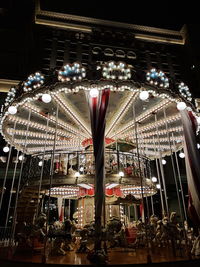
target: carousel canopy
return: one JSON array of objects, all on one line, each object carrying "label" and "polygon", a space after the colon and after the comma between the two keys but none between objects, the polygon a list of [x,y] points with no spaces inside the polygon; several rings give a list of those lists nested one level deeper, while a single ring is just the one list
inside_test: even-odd
[{"label": "carousel canopy", "polygon": [[[12,145],[17,149],[22,151],[27,154],[34,154],[43,152],[45,146],[45,151],[52,151],[54,147],[54,137],[55,139],[55,152],[68,151],[74,151],[83,150],[85,141],[91,139],[90,115],[89,112],[88,99],[91,97],[97,97],[103,89],[109,88],[111,91],[106,120],[106,124],[105,137],[110,140],[114,140],[113,144],[110,144],[110,148],[114,148],[114,144],[117,142],[121,149],[125,151],[129,150],[136,151],[136,147],[134,144],[138,143],[139,154],[152,158],[158,157],[161,150],[162,156],[170,154],[170,149],[177,150],[182,148],[183,131],[179,109],[188,108],[194,112],[193,106],[190,102],[191,98],[185,85],[178,89],[180,93],[172,93],[169,89],[170,83],[163,72],[158,72],[154,69],[146,73],[146,82],[138,82],[134,75],[133,67],[121,62],[119,63],[110,62],[96,67],[100,79],[92,80],[87,79],[87,71],[84,67],[77,63],[64,65],[62,69],[52,75],[52,77],[45,77],[38,72],[29,76],[27,80],[23,82],[16,88],[12,88],[8,94],[3,112],[1,121],[2,133],[6,141]],[[116,140],[126,140],[122,142],[120,142]],[[177,102],[179,105],[177,109]]]}]

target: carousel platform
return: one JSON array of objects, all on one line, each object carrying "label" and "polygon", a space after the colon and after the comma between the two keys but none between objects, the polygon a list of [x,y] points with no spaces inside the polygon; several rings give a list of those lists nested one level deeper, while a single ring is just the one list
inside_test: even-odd
[{"label": "carousel platform", "polygon": [[[113,266],[163,266],[163,267],[167,266],[188,267],[192,265],[193,267],[200,266],[200,257],[192,256],[190,260],[187,255],[182,255],[179,251],[179,255],[173,256],[171,249],[165,248],[157,248],[155,253],[150,252],[151,256],[151,262],[147,262],[147,252],[145,248],[134,250],[129,250],[121,248],[115,248],[108,252],[108,257],[109,259],[106,265]],[[64,256],[48,256],[46,263],[42,263],[42,259],[41,254],[27,253],[19,253],[14,255],[11,260],[10,251],[6,248],[1,248],[0,257],[0,262],[1,266],[6,267],[16,266],[17,267],[37,267],[48,266],[55,267],[64,265],[65,266],[94,266],[87,258],[87,253],[75,253],[75,251],[70,251]]]}]

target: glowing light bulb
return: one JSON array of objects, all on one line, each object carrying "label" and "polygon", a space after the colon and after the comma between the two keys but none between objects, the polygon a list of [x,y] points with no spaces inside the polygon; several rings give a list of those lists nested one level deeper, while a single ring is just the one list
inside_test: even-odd
[{"label": "glowing light bulb", "polygon": [[99,92],[97,88],[92,88],[94,89],[91,89],[89,93],[92,98],[94,98],[98,97],[99,93]]},{"label": "glowing light bulb", "polygon": [[153,177],[151,178],[152,182],[157,182],[157,178],[155,177]]},{"label": "glowing light bulb", "polygon": [[124,176],[124,172],[120,171],[119,174],[120,177],[123,177]]},{"label": "glowing light bulb", "polygon": [[84,171],[84,167],[80,167],[80,171],[83,172]]},{"label": "glowing light bulb", "polygon": [[149,97],[149,93],[146,91],[142,91],[141,93],[140,91],[139,98],[143,101],[144,101],[148,99]]},{"label": "glowing light bulb", "polygon": [[22,156],[24,155],[20,155],[19,158],[20,161],[22,161],[24,157]]},{"label": "glowing light bulb", "polygon": [[51,99],[51,95],[47,94],[43,94],[42,97],[42,101],[45,103],[50,103],[52,98]]},{"label": "glowing light bulb", "polygon": [[17,108],[14,106],[10,106],[8,109],[9,114],[13,115],[17,113]]},{"label": "glowing light bulb", "polygon": [[165,159],[162,159],[162,164],[165,165],[167,163]]},{"label": "glowing light bulb", "polygon": [[182,152],[180,152],[179,155],[180,158],[185,158],[185,154]]},{"label": "glowing light bulb", "polygon": [[159,189],[160,189],[160,184],[156,184],[156,188]]},{"label": "glowing light bulb", "polygon": [[8,150],[10,150],[8,146],[4,146],[6,147],[3,147],[3,152],[5,152],[6,153],[10,151]]},{"label": "glowing light bulb", "polygon": [[75,177],[79,177],[80,175],[79,171],[78,173],[77,171],[75,174]]},{"label": "glowing light bulb", "polygon": [[43,165],[42,161],[39,161],[38,165],[41,166]]},{"label": "glowing light bulb", "polygon": [[177,104],[177,108],[180,112],[181,111],[185,110],[187,106],[186,106],[185,102],[178,102]]}]

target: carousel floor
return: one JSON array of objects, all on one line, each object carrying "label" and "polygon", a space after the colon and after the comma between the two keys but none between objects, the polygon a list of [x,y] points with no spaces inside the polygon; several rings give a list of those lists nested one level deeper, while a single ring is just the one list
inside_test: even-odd
[{"label": "carousel floor", "polygon": [[[147,253],[146,249],[142,249],[130,250],[119,248],[108,251],[108,257],[109,259],[107,264],[115,266],[117,265],[132,264],[139,264],[142,266],[147,264]],[[177,257],[173,256],[172,250],[168,248],[156,248],[155,252],[150,251],[151,256],[152,266],[154,262],[158,267],[158,263],[162,263],[162,267],[163,266],[170,264],[172,266],[200,266],[200,258],[194,257],[190,259],[185,255],[181,255],[177,253]],[[11,260],[10,252],[5,248],[0,248],[0,255],[1,259],[4,258],[4,261],[0,261],[2,267],[17,266],[44,266],[41,264],[42,260],[41,254],[19,253],[15,254]],[[75,251],[70,251],[64,256],[49,256],[45,265],[49,264],[53,267],[61,264],[64,265],[92,265],[88,259],[86,253],[75,253]],[[21,263],[23,265],[18,265]]]}]

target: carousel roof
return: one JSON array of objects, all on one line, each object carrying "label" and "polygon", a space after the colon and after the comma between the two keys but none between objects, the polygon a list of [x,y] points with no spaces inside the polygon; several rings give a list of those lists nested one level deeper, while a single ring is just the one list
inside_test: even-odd
[{"label": "carousel roof", "polygon": [[[157,76],[151,71],[146,73],[146,82],[139,82],[134,79],[132,69],[120,63],[111,66],[109,64],[99,67],[102,71],[102,75],[99,79],[91,80],[88,79],[86,69],[76,62],[75,64],[65,65],[53,78],[45,77],[38,73],[32,75],[24,82],[19,85],[17,89],[12,88],[6,100],[1,122],[2,129],[2,133],[6,141],[11,144],[17,149],[22,151],[27,154],[35,154],[43,152],[45,146],[45,151],[52,151],[54,146],[54,138],[56,138],[55,148],[55,152],[84,150],[84,141],[91,138],[90,116],[89,112],[88,99],[91,95],[91,90],[96,90],[100,91],[106,88],[110,88],[111,92],[106,118],[106,124],[105,137],[114,140],[124,140],[124,142],[130,145],[138,143],[139,154],[152,158],[158,157],[161,150],[163,156],[170,154],[171,149],[178,150],[182,148],[183,131],[180,113],[177,107],[177,103],[184,101],[189,109],[195,111],[193,106],[190,101],[187,88],[183,91],[185,85],[181,87],[182,91],[179,90],[180,94],[174,93],[168,88],[170,85],[168,80],[163,73],[156,72]],[[141,92],[148,93],[148,97],[141,100]],[[132,145],[133,153],[136,149],[136,146]]]}]

